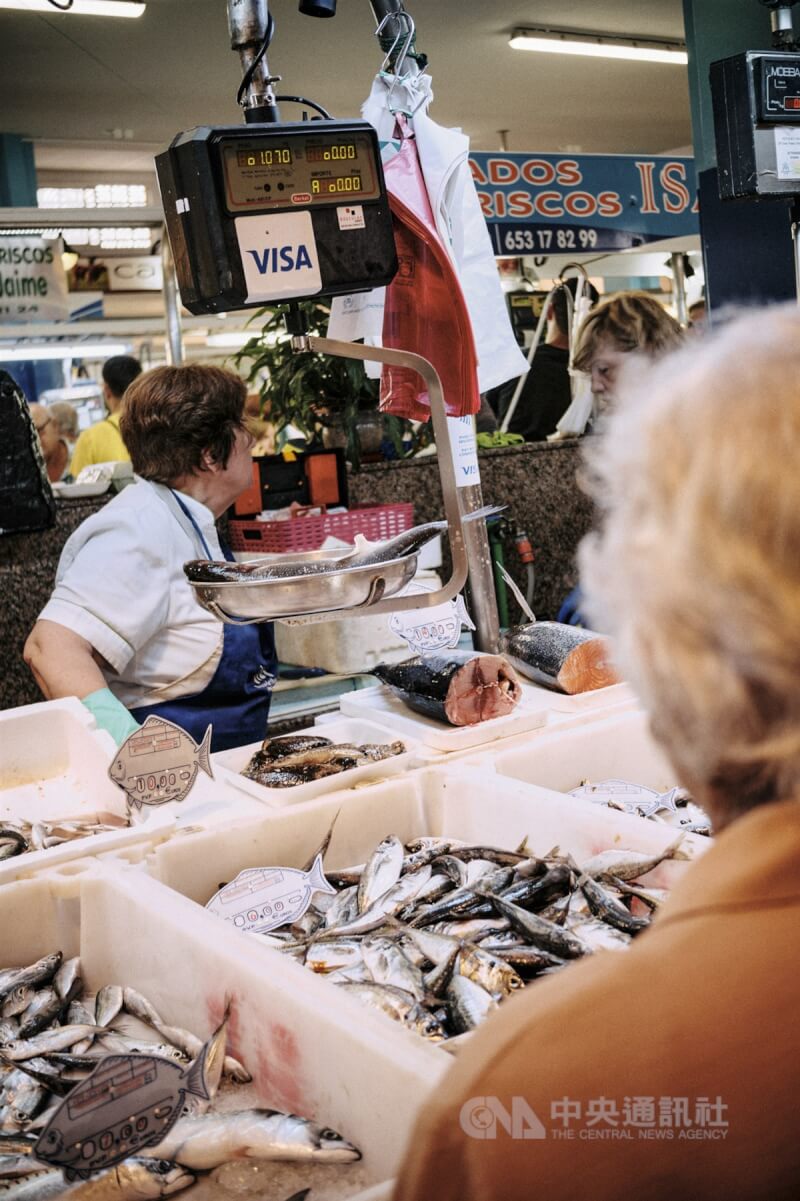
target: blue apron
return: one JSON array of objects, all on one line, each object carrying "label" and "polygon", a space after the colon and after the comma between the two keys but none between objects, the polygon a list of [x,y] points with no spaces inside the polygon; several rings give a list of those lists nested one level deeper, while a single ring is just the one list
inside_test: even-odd
[{"label": "blue apron", "polygon": [[[182,727],[199,743],[209,723],[212,727],[211,751],[216,752],[262,740],[266,737],[271,694],[277,675],[277,661],[272,623],[238,626],[225,623],[223,627],[223,644],[221,657],[213,677],[203,692],[129,710],[136,721],[143,722],[151,714],[165,718]],[[214,558],[201,530],[181,498],[173,490],[172,495],[194,529],[208,559]],[[232,561],[234,556],[223,547],[225,558]]]}]

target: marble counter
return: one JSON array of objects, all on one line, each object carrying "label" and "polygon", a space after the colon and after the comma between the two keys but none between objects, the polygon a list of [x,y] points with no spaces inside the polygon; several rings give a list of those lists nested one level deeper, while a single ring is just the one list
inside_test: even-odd
[{"label": "marble counter", "polygon": [[[577,486],[575,476],[580,459],[580,444],[575,442],[532,444],[481,452],[479,458],[485,503],[507,504],[509,517],[528,533],[536,554],[535,613],[542,619],[554,617],[562,601],[576,581],[575,552],[580,539],[591,526],[592,506]],[[79,500],[58,500],[55,527],[38,533],[11,534],[0,537],[0,585],[4,602],[0,610],[0,709],[36,702],[43,698],[22,659],[23,644],[52,590],[58,560],[65,541],[82,521],[105,504],[108,497]],[[412,502],[417,523],[439,519],[443,514],[436,456],[403,462],[369,465],[348,480],[352,507],[395,502]],[[524,592],[526,580],[510,538],[505,547],[506,567]],[[519,620],[519,610],[511,599],[511,621]]]},{"label": "marble counter", "polygon": [[53,588],[58,561],[66,540],[83,521],[107,502],[109,496],[68,500],[56,498],[56,522],[51,529],[31,533],[5,534],[0,537],[0,587],[4,603],[0,607],[0,709],[38,702],[44,699],[22,658],[22,651],[26,638],[49,597]]},{"label": "marble counter", "polygon": [[[566,595],[577,582],[575,555],[578,543],[591,526],[593,506],[575,482],[584,442],[570,440],[556,443],[535,443],[479,452],[479,461],[484,502],[508,506],[506,515],[528,534],[536,555],[535,572],[534,611],[539,619],[553,619]],[[436,455],[400,462],[367,466],[348,479],[351,506],[403,502],[413,503],[416,523],[439,519],[443,512]],[[512,538],[504,540],[505,567],[524,592],[527,575],[519,563]],[[521,615],[515,601],[510,597],[511,622],[516,622]]]}]

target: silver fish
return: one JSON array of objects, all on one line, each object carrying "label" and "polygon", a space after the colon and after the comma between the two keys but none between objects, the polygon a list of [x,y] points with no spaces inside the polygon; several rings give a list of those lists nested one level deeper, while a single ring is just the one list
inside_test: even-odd
[{"label": "silver fish", "polygon": [[60,966],[62,959],[61,951],[45,956],[31,965],[19,969],[0,980],[0,1000],[4,1000],[16,988],[24,987],[35,988],[49,982],[53,977]]},{"label": "silver fish", "polygon": [[400,878],[397,883],[377,899],[371,907],[349,922],[339,926],[336,932],[349,935],[367,932],[383,924],[387,915],[393,915],[405,906],[429,880],[432,869],[428,866],[409,876]]},{"label": "silver fish", "polygon": [[[153,1027],[166,1042],[170,1043],[192,1059],[198,1055],[202,1046],[202,1040],[192,1033],[181,1028],[170,1026],[165,1023],[150,1002],[134,989],[124,987],[123,992],[124,1006],[130,1013]],[[244,1066],[231,1056],[224,1056],[224,1072],[237,1082],[246,1083],[252,1079]]]},{"label": "silver fish", "polygon": [[237,1113],[207,1114],[182,1118],[159,1144],[148,1151],[155,1157],[172,1160],[194,1170],[210,1170],[235,1158],[301,1162],[332,1163],[352,1162],[361,1158],[357,1148],[330,1129],[299,1117],[268,1110],[245,1110]]},{"label": "silver fish", "polygon": [[64,1007],[64,1002],[54,987],[48,986],[34,994],[33,998],[29,1005],[20,1016],[18,1038],[26,1039],[36,1035],[57,1019]]},{"label": "silver fish", "polygon": [[62,962],[56,974],[54,980],[54,985],[60,997],[65,1000],[69,995],[74,995],[75,983],[80,977],[80,957],[74,957]]},{"label": "silver fish", "polygon": [[409,992],[420,1002],[426,993],[424,978],[418,968],[413,967],[397,945],[387,938],[375,938],[364,941],[363,950],[363,960],[376,983],[392,984]]},{"label": "silver fish", "polygon": [[26,1178],[13,1182],[7,1181],[0,1185],[0,1201],[49,1201],[56,1198],[66,1198],[70,1201],[148,1201],[173,1195],[191,1186],[196,1178],[184,1168],[162,1160],[132,1158],[87,1181],[80,1182],[72,1186],[66,1185],[61,1171],[53,1169],[38,1171]]},{"label": "silver fish", "polygon": [[95,1026],[74,1025],[45,1031],[27,1040],[18,1039],[2,1047],[2,1054],[7,1060],[18,1061],[45,1054],[51,1051],[58,1051],[74,1045],[89,1035],[97,1032],[99,1028]]},{"label": "silver fish", "polygon": [[492,1012],[498,1008],[497,1001],[484,989],[466,976],[454,975],[447,990],[447,998],[449,1002],[455,1028],[460,1034],[476,1027]]},{"label": "silver fish", "polygon": [[120,1012],[123,1007],[123,988],[117,985],[109,985],[100,989],[95,1000],[95,1020],[98,1026],[107,1027]]},{"label": "silver fish", "polygon": [[472,980],[494,996],[501,995],[505,997],[525,986],[524,982],[515,969],[505,962],[479,947],[464,946],[459,953],[456,962],[456,970],[462,975]]},{"label": "silver fish", "polygon": [[36,989],[27,985],[20,985],[13,988],[4,1001],[2,1007],[2,1018],[7,1019],[24,1013],[35,999]]},{"label": "silver fish", "polygon": [[396,836],[390,835],[379,843],[367,863],[359,881],[357,893],[358,901],[358,912],[362,914],[380,897],[396,884],[400,877],[403,864],[404,853],[402,844]]},{"label": "silver fish", "polygon": [[664,861],[670,859],[687,859],[691,857],[678,849],[686,836],[682,831],[678,838],[661,853],[652,855],[626,850],[612,850],[596,855],[582,864],[583,872],[594,878],[613,877],[625,881],[635,880],[651,871]]}]

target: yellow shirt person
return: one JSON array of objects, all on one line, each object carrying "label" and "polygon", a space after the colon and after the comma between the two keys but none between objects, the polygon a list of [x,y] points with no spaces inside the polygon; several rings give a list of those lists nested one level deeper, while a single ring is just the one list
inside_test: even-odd
[{"label": "yellow shirt person", "polygon": [[126,388],[142,372],[141,363],[131,356],[115,356],[106,361],[102,369],[104,399],[108,412],[106,418],[80,434],[75,446],[70,469],[72,475],[75,479],[83,468],[96,463],[131,460],[119,430],[119,424]]}]

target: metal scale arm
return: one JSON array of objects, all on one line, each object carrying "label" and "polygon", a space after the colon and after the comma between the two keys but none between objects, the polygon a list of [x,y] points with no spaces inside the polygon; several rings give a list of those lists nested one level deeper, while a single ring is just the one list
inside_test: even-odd
[{"label": "metal scale arm", "polygon": [[[454,599],[461,591],[468,577],[469,564],[457,484],[442,385],[438,373],[428,360],[412,352],[374,347],[302,334],[293,336],[292,347],[297,352],[309,351],[337,357],[379,362],[411,369],[422,377],[428,390],[433,428],[438,452],[438,461],[452,563],[451,575],[439,590],[398,596],[344,609],[275,619],[293,625],[304,625],[400,611],[429,608]],[[254,624],[264,618],[245,619],[232,616],[214,601],[206,600],[204,605],[221,620],[236,625]],[[382,592],[379,574],[375,582],[377,596]]]}]

